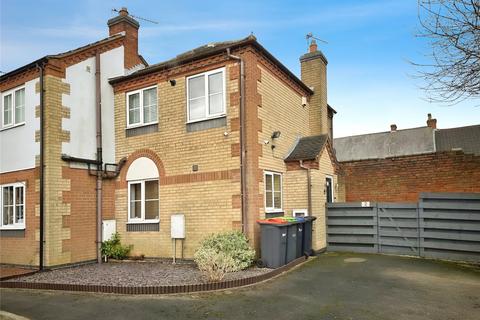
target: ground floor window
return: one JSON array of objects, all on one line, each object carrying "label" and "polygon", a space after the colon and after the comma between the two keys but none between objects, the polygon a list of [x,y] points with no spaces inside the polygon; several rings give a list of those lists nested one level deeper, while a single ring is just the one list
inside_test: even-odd
[{"label": "ground floor window", "polygon": [[282,211],[282,176],[280,173],[270,172],[265,172],[265,210],[268,212],[278,212]]},{"label": "ground floor window", "polygon": [[129,182],[128,190],[129,206],[129,222],[158,222],[159,218],[159,180],[145,180],[143,181],[135,181]]},{"label": "ground floor window", "polygon": [[25,229],[25,187],[24,183],[15,183],[2,185],[0,187],[1,194],[0,196],[1,218],[1,223],[0,228],[5,229]]}]

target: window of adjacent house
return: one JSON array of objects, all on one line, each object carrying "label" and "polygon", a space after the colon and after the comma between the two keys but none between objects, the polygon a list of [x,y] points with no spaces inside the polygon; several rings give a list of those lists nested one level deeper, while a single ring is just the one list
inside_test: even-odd
[{"label": "window of adjacent house", "polygon": [[151,87],[127,93],[127,126],[129,127],[145,125],[156,123],[158,122],[157,111],[157,87]]},{"label": "window of adjacent house", "polygon": [[187,104],[188,122],[200,121],[225,115],[225,69],[221,68],[193,76],[187,78]]},{"label": "window of adjacent house", "polygon": [[270,172],[265,172],[265,208],[267,212],[282,211],[282,175],[278,173]]},{"label": "window of adjacent house", "polygon": [[13,229],[21,229],[25,228],[25,189],[24,184],[20,183],[13,184],[3,185],[0,187],[1,195],[0,193],[1,215],[1,223],[0,227],[4,229],[12,228]]},{"label": "window of adjacent house", "polygon": [[2,95],[2,109],[3,127],[11,126],[23,123],[25,120],[25,88],[19,88]]},{"label": "window of adjacent house", "polygon": [[144,181],[139,181],[129,182],[128,189],[129,187],[129,222],[158,222],[159,218],[159,184],[158,180],[146,180]]}]

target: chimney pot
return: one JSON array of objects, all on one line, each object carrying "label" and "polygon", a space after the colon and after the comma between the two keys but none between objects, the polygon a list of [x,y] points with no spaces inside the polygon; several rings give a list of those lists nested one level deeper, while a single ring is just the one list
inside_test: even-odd
[{"label": "chimney pot", "polygon": [[437,119],[432,118],[432,114],[431,116],[430,112],[427,116],[427,120],[426,122],[428,127],[433,128],[431,129],[436,129],[437,127]]},{"label": "chimney pot", "polygon": [[122,7],[119,12],[119,15],[122,16],[128,16],[128,11],[126,7]]},{"label": "chimney pot", "polygon": [[390,128],[391,130],[391,132],[393,132],[397,131],[397,125],[395,124],[391,124]]},{"label": "chimney pot", "polygon": [[309,47],[309,51],[310,53],[315,52],[316,52],[318,47],[316,43],[316,41],[317,40],[313,39],[312,40]]}]

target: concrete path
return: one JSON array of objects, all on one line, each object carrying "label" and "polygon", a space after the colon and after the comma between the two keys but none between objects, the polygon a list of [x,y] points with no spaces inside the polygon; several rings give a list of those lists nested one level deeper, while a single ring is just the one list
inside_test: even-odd
[{"label": "concrete path", "polygon": [[175,296],[130,296],[5,289],[1,290],[0,306],[2,310],[33,319],[250,319],[410,319],[447,319],[480,320],[480,269],[451,263],[402,257],[359,254],[339,254],[331,253],[322,255],[287,274],[267,282],[246,288],[221,292]]}]

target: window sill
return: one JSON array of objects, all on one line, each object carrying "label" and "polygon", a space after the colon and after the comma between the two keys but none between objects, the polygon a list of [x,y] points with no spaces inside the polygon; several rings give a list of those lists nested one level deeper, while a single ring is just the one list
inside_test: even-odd
[{"label": "window sill", "polygon": [[284,210],[283,209],[271,210],[266,209],[265,212],[266,213],[284,213]]},{"label": "window sill", "polygon": [[24,230],[26,229],[25,226],[1,226],[0,229],[0,231],[7,230]]},{"label": "window sill", "polygon": [[16,125],[11,125],[4,127],[0,128],[0,132],[3,131],[4,131],[15,128],[26,125],[26,122],[21,122],[23,123],[14,124]]},{"label": "window sill", "polygon": [[125,130],[126,130],[142,127],[158,124],[158,121],[154,121],[156,122],[145,123],[132,125],[126,127]]},{"label": "window sill", "polygon": [[157,220],[150,220],[134,221],[127,221],[127,224],[158,224],[160,222],[158,218]]},{"label": "window sill", "polygon": [[220,118],[226,117],[226,113],[222,114],[206,118],[204,118],[196,120],[187,121],[186,124],[198,123],[199,122],[207,121]]}]

